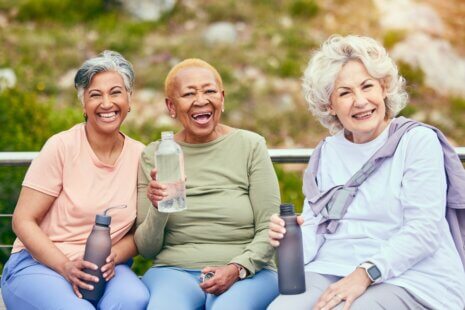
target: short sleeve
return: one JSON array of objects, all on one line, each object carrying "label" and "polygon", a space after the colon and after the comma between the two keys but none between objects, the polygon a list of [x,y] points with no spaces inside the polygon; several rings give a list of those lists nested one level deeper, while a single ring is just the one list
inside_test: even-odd
[{"label": "short sleeve", "polygon": [[38,157],[33,160],[27,172],[22,185],[36,190],[52,196],[57,197],[62,190],[63,178],[64,146],[58,136],[52,136],[45,144],[39,154]]}]

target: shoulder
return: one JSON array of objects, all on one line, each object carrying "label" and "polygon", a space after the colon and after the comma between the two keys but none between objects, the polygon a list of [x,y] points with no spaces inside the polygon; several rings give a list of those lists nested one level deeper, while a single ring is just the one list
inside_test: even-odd
[{"label": "shoulder", "polygon": [[124,135],[129,148],[133,151],[139,153],[139,154],[144,150],[145,146],[144,144],[126,135]]},{"label": "shoulder", "polygon": [[257,144],[260,143],[265,143],[265,138],[257,133],[248,130],[242,129],[235,129],[235,132],[233,133],[233,137],[240,140],[245,143]]},{"label": "shoulder", "polygon": [[153,166],[153,159],[158,141],[153,141],[143,148],[141,155],[141,164],[144,165],[148,165]]},{"label": "shoulder", "polygon": [[74,149],[79,143],[82,138],[82,135],[84,131],[84,124],[78,124],[69,129],[55,134],[48,139],[43,149]]},{"label": "shoulder", "polygon": [[424,144],[440,145],[437,133],[431,128],[421,125],[413,128],[406,132],[401,139],[401,143],[404,143],[410,145],[426,145]]}]

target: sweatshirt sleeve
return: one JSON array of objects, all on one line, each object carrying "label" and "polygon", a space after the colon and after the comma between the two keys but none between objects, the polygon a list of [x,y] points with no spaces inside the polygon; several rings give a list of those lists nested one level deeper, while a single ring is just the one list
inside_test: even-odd
[{"label": "sweatshirt sleeve", "polygon": [[368,259],[379,268],[382,275],[380,281],[399,276],[420,261],[430,256],[438,249],[441,231],[439,223],[445,220],[446,192],[446,180],[442,148],[436,134],[431,129],[419,128],[411,131],[405,148],[399,151],[405,152],[404,172],[401,184],[400,201],[403,208],[403,225],[399,231],[389,239],[387,243],[379,249],[378,253]]},{"label": "sweatshirt sleeve", "polygon": [[231,262],[237,263],[245,267],[249,272],[251,276],[266,266],[270,264],[274,254],[274,250],[268,241],[268,230],[269,220],[272,214],[277,213],[279,209],[280,197],[278,181],[270,158],[267,149],[265,139],[261,138],[252,151],[252,156],[249,169],[249,196],[253,211],[255,226],[255,234],[253,240],[245,249],[242,254],[232,259]]},{"label": "sweatshirt sleeve", "polygon": [[164,231],[169,215],[165,213],[160,213],[151,203],[147,196],[147,191],[148,185],[151,179],[150,172],[154,167],[153,160],[153,156],[155,148],[155,143],[152,143],[144,149],[141,155],[141,159],[139,165],[138,178],[137,213],[136,231],[134,237],[137,248],[140,254],[146,258],[154,258],[160,251],[163,245],[164,237]]}]

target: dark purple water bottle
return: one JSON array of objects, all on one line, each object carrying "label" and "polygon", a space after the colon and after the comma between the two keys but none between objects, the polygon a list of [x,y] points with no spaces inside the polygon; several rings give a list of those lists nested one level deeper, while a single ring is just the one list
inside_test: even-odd
[{"label": "dark purple water bottle", "polygon": [[303,254],[302,234],[300,226],[297,222],[297,218],[294,211],[294,206],[291,204],[281,204],[280,209],[280,216],[285,222],[286,232],[277,249],[278,261],[278,281],[280,294],[287,295],[299,294],[305,292],[306,288],[305,283],[304,263]]},{"label": "dark purple water bottle", "polygon": [[84,269],[83,271],[94,276],[98,277],[99,281],[97,282],[86,282],[94,287],[93,290],[89,290],[81,288],[79,289],[84,298],[95,305],[100,299],[105,291],[106,281],[103,277],[103,273],[101,272],[101,268],[106,262],[106,258],[110,255],[112,246],[111,242],[110,231],[111,216],[107,215],[107,213],[110,209],[119,208],[127,208],[124,204],[123,206],[110,207],[104,211],[104,214],[97,214],[96,216],[95,223],[86,243],[84,256],[84,260],[94,263],[98,266],[98,270]]}]

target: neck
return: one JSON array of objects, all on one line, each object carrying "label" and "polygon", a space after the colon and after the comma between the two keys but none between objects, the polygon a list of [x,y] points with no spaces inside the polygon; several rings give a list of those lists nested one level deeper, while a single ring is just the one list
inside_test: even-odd
[{"label": "neck", "polygon": [[86,135],[90,146],[98,158],[103,162],[107,164],[114,164],[119,156],[123,147],[124,143],[124,136],[118,131],[108,134],[103,133],[92,130],[86,123],[85,128]]}]

